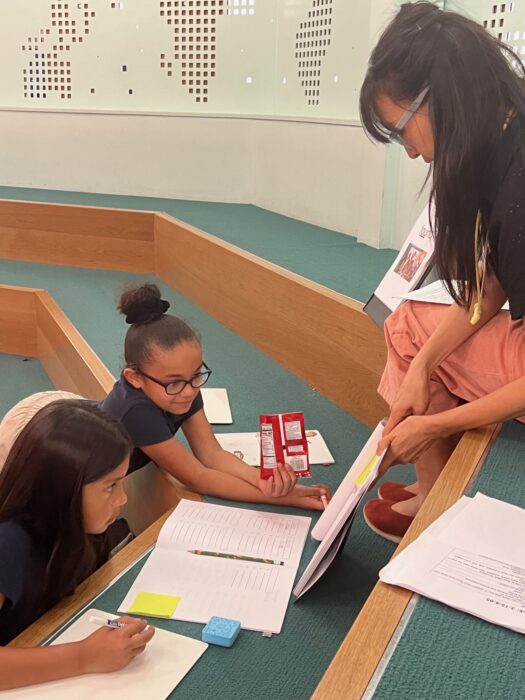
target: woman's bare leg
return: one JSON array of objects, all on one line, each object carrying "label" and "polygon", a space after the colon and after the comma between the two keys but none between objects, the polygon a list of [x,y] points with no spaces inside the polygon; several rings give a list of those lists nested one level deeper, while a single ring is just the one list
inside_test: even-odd
[{"label": "woman's bare leg", "polygon": [[417,494],[413,498],[402,501],[392,506],[394,511],[413,517],[417,512],[426,498],[456,446],[460,436],[455,436],[448,437],[436,440],[432,445],[421,457],[415,464],[417,479],[417,483],[419,486]]}]

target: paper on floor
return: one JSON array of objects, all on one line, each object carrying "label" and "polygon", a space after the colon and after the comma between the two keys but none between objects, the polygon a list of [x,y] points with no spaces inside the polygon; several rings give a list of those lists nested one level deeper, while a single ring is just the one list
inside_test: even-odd
[{"label": "paper on floor", "polygon": [[227,392],[226,388],[202,388],[201,393],[204,405],[204,412],[209,423],[212,424],[232,424],[233,420]]},{"label": "paper on floor", "polygon": [[399,585],[468,613],[518,632],[525,633],[525,550],[521,536],[516,535],[525,531],[525,510],[479,493],[472,499],[465,496],[442,516],[415,541],[380,571],[380,579],[386,583]]},{"label": "paper on floor", "polygon": [[[216,438],[223,449],[236,455],[248,464],[255,466],[260,466],[260,436],[258,431],[253,433],[225,433],[219,434],[215,433]],[[326,465],[334,463],[334,459],[328,448],[326,443],[319,431],[314,429],[306,429],[306,435],[308,443],[309,457],[310,464],[321,464]]]}]

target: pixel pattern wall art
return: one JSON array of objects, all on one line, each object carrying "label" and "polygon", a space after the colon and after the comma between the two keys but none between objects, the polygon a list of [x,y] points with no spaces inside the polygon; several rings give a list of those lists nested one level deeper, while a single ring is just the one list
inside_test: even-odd
[{"label": "pixel pattern wall art", "polygon": [[88,2],[77,3],[67,2],[55,2],[50,4],[50,26],[41,28],[39,35],[27,37],[27,44],[22,45],[22,50],[30,53],[27,65],[23,70],[24,98],[42,100],[46,99],[49,94],[55,92],[63,99],[72,99],[72,89],[71,62],[68,58],[72,45],[83,42],[85,36],[90,33],[91,24],[95,14]]},{"label": "pixel pattern wall art", "polygon": [[309,105],[314,106],[319,106],[322,61],[331,42],[332,12],[332,0],[313,0],[313,5],[306,19],[302,22],[296,35],[296,51],[295,56],[298,62],[298,75]]},{"label": "pixel pattern wall art", "polygon": [[[180,61],[181,71],[181,83],[194,98],[197,103],[208,101],[208,89],[209,79],[215,77],[216,67],[216,19],[224,14],[226,4],[225,0],[160,0],[160,15],[165,18],[167,24],[173,26],[173,56],[175,60]],[[172,63],[166,61],[166,54],[160,54],[160,68],[166,68],[168,76],[172,75]]]},{"label": "pixel pattern wall art", "polygon": [[275,0],[264,3],[258,0],[97,0],[23,0],[24,12],[9,11],[5,14],[12,26],[4,50],[4,58],[16,51],[18,55],[12,66],[7,65],[7,89],[2,92],[5,106],[61,108],[66,101],[68,109],[173,113],[284,114],[347,115],[352,109],[351,92],[336,84],[341,74],[346,86],[358,72],[354,57],[369,48],[362,36],[335,45],[334,16],[343,24],[353,14],[344,0]]}]

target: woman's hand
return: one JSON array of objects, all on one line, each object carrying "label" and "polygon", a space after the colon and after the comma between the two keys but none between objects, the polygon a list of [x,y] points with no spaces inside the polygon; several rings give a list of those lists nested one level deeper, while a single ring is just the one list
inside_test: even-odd
[{"label": "woman's hand", "polygon": [[385,427],[382,438],[378,446],[378,452],[388,448],[379,471],[379,475],[383,475],[391,465],[398,463],[414,463],[428,448],[433,441],[439,437],[435,424],[432,416],[409,416],[396,425],[388,434]]},{"label": "woman's hand", "polygon": [[418,416],[424,415],[428,407],[430,400],[430,395],[429,378],[426,372],[417,369],[412,365],[405,377],[400,387],[396,398],[392,404],[390,414],[382,435],[387,435],[392,430],[402,421],[411,415]]},{"label": "woman's hand", "polygon": [[118,628],[102,627],[91,634],[85,639],[78,643],[81,657],[82,673],[100,673],[116,671],[128,665],[131,660],[144,651],[145,647],[152,638],[155,632],[155,628],[147,625],[146,621],[130,617],[123,617],[118,620],[124,623],[123,627]]},{"label": "woman's hand", "polygon": [[285,497],[279,500],[285,505],[299,508],[315,510],[324,510],[324,505],[321,497],[324,497],[328,502],[332,495],[330,490],[325,484],[317,484],[313,486],[307,486],[300,484],[296,484],[291,492]]},{"label": "woman's hand", "polygon": [[296,484],[297,478],[296,473],[290,465],[285,464],[273,470],[273,475],[266,479],[262,479],[259,475],[255,484],[266,497],[272,497],[276,498],[288,495],[292,490]]}]

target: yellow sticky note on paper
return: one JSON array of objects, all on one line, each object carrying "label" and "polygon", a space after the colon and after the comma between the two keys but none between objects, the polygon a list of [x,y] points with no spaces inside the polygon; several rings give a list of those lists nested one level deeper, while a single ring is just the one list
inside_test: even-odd
[{"label": "yellow sticky note on paper", "polygon": [[143,592],[139,592],[128,611],[129,613],[149,616],[171,618],[181,600],[180,596],[174,596]]},{"label": "yellow sticky note on paper", "polygon": [[373,457],[367,465],[363,470],[358,476],[355,481],[356,486],[361,486],[366,480],[369,475],[375,467],[379,459],[379,455],[374,455]]}]

